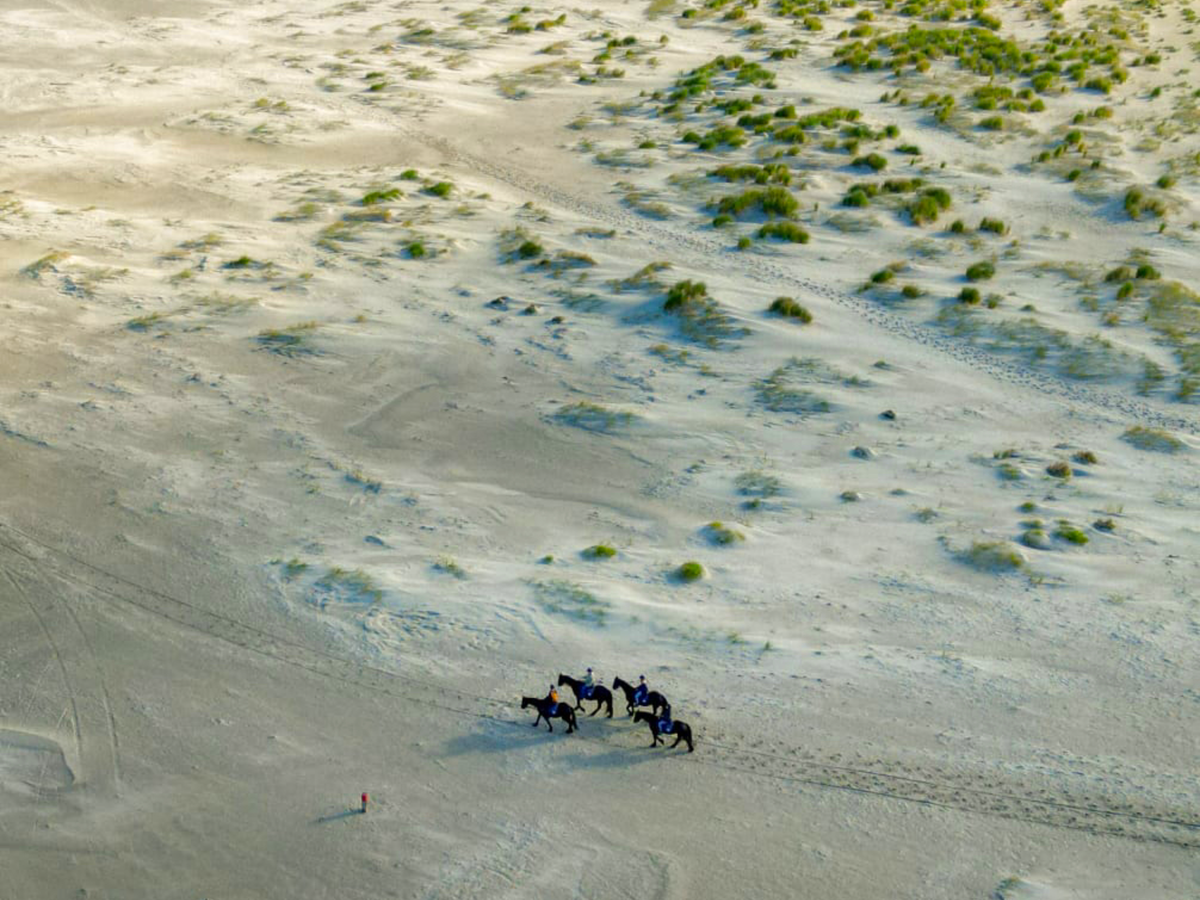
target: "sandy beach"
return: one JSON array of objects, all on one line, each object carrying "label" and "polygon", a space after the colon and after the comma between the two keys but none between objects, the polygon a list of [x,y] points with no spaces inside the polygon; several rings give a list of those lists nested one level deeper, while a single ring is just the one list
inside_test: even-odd
[{"label": "sandy beach", "polygon": [[[860,2],[605,0],[591,8],[357,0],[345,3],[2,0],[0,147],[0,900],[232,898],[901,898],[919,900],[1195,900],[1200,897],[1200,395],[1200,108],[1191,4]],[[656,747],[617,691],[612,718],[585,701],[575,731],[538,724],[520,701],[592,666],[601,685],[645,675],[695,741]]]}]

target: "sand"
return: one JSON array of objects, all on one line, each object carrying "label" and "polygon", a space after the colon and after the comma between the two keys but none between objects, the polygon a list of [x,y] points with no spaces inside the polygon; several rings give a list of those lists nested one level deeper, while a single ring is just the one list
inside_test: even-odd
[{"label": "sand", "polygon": [[[991,7],[1002,35],[1041,48],[1052,32],[1125,30],[1116,58],[1129,77],[1105,94],[1061,76],[1051,90],[1020,98],[1030,73],[995,76],[1014,95],[975,110],[988,79],[947,59],[901,74],[834,66],[843,29],[936,27],[875,4],[820,10],[604,2],[589,8],[413,3],[3,3],[0,366],[0,898],[532,897],[1146,898],[1200,898],[1200,678],[1196,673],[1200,421],[1193,398],[1199,278],[1190,8],[1120,4],[1107,19],[1081,5]],[[535,727],[519,700],[591,665],[602,683],[644,674],[695,732],[695,748],[651,748],[647,726],[582,710],[577,733]],[[744,124],[739,146],[684,141],[747,113],[713,105],[758,94],[770,128],[840,106],[862,111],[790,143]],[[806,244],[758,236],[768,217],[753,208],[714,228],[720,198],[771,186],[793,196]],[[770,81],[733,62],[672,113],[670,93],[689,71],[736,53],[774,73]],[[904,207],[931,187],[950,192],[935,224],[915,225]],[[721,181],[717,166],[767,165],[765,183]],[[681,312],[663,310],[670,287],[703,282]],[[811,322],[767,312],[781,295],[802,304]],[[851,184],[875,184],[865,206],[844,205]],[[942,122],[927,94],[957,99]],[[984,260],[996,274],[970,282],[964,270]]]}]

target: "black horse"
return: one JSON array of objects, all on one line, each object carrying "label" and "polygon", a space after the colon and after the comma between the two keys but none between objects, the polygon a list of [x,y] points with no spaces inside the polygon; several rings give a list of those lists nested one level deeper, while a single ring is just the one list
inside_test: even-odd
[{"label": "black horse", "polygon": [[[665,733],[676,735],[676,740],[671,746],[672,750],[682,741],[687,743],[689,753],[694,751],[691,728],[688,724],[681,721],[676,720],[671,723],[670,729]],[[653,738],[651,748],[663,742],[658,715],[639,711],[634,716],[634,722],[645,722],[649,725]]]},{"label": "black horse", "polygon": [[576,720],[574,709],[568,704],[561,702],[557,703],[557,709],[551,714],[551,709],[554,704],[549,698],[542,698],[523,696],[521,706],[522,710],[532,706],[538,710],[538,716],[532,727],[537,727],[542,719],[546,720],[549,732],[554,732],[550,719],[554,717],[562,718],[568,725],[568,735],[576,730]]},{"label": "black horse", "polygon": [[637,706],[649,706],[656,715],[660,708],[668,708],[669,704],[664,696],[656,691],[649,691],[644,703],[634,704],[635,687],[617,676],[612,684],[614,689],[620,688],[624,691],[628,715],[633,715]]},{"label": "black horse", "polygon": [[[597,701],[597,706],[590,716],[594,716],[607,704],[607,718],[613,717],[613,699],[611,691],[602,685],[596,684],[592,686],[592,694],[587,698]],[[560,673],[558,680],[558,686],[567,685],[571,687],[577,698],[575,709],[583,709],[582,702],[583,698],[583,685],[581,681]]]}]

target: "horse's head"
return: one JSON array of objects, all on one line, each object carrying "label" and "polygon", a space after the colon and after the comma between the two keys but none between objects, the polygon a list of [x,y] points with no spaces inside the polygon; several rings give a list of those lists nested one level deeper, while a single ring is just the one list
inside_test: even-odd
[{"label": "horse's head", "polygon": [[562,686],[567,683],[571,680],[564,674],[560,673],[559,675],[557,685]]},{"label": "horse's head", "polygon": [[643,711],[636,711],[634,717],[634,722],[649,722],[654,718],[651,714]]},{"label": "horse's head", "polygon": [[525,709],[535,704],[535,699],[527,696],[523,696],[522,699],[521,708]]},{"label": "horse's head", "polygon": [[612,687],[616,689],[622,686],[623,683],[621,678],[619,676],[614,678],[614,681]]}]

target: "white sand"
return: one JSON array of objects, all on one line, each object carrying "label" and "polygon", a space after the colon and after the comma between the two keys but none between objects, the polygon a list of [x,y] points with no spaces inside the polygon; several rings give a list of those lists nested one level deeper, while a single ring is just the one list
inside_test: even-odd
[{"label": "white sand", "polygon": [[[1196,673],[1200,415],[1171,395],[1186,373],[1145,314],[1153,287],[1144,279],[1112,328],[1098,324],[1117,287],[1102,278],[1113,266],[1151,261],[1166,280],[1197,286],[1197,178],[1182,168],[1165,219],[1124,217],[1120,197],[1194,151],[1184,6],[1143,18],[1145,47],[1173,47],[1107,97],[1069,90],[1001,134],[939,127],[928,110],[878,101],[896,82],[828,67],[854,9],[835,9],[817,34],[757,10],[759,50],[735,21],[650,14],[645,3],[533,9],[523,21],[567,19],[548,31],[508,34],[509,6],[370,4],[102,2],[3,3],[0,247],[4,352],[0,411],[0,898],[522,897],[1164,898],[1200,897],[1200,678]],[[750,226],[715,231],[702,201],[740,188],[685,176],[752,159],[756,147],[703,153],[677,139],[712,110],[675,122],[649,115],[647,96],[719,54],[743,53],[780,74],[767,108],[857,105],[873,129],[893,122],[923,153],[874,176],[810,147],[789,161],[811,243],[731,249]],[[582,719],[578,735],[533,731],[518,699],[591,664],[604,683],[645,673],[696,733],[696,753],[657,749],[623,715]],[[1029,302],[1044,331],[989,348],[935,323],[969,263],[993,257],[1002,301],[983,321],[1019,323]],[[913,228],[881,199],[862,212],[838,206],[850,183],[919,173],[955,196],[937,227]],[[1102,102],[1115,114],[1081,127],[1105,155],[1103,204],[1028,160]],[[701,280],[731,320],[716,349],[689,339],[661,308],[667,285]],[[623,78],[581,85],[565,60],[593,73],[607,33],[639,36]],[[1010,542],[1026,561],[1020,572],[981,571],[962,558],[975,542]],[[976,81],[947,64],[903,82],[913,99],[949,89],[961,99]],[[1142,450],[1121,437],[1130,426],[1167,429],[1183,443],[1176,454]],[[795,296],[815,317],[805,326],[763,312],[777,295]],[[1050,27],[1018,6],[996,13],[1024,40]],[[656,288],[615,286],[652,261],[670,261]],[[854,291],[891,261],[908,264],[886,290]],[[1044,470],[1087,450],[1097,457],[1064,482]],[[1030,519],[1043,520],[1047,549],[1016,546]],[[1136,390],[1146,359],[1168,373],[1155,391]],[[672,573],[688,559],[705,566],[705,579],[684,585]],[[797,39],[797,58],[770,62],[761,51]],[[982,215],[1005,219],[1008,235],[974,233]],[[1062,520],[1087,534],[1083,547],[1053,535]],[[529,261],[506,258],[526,238],[542,245]],[[714,541],[714,520],[744,536],[727,546]],[[345,814],[365,789],[373,797],[368,815]],[[925,296],[900,303],[898,284],[918,284]],[[611,560],[584,558],[598,542],[618,550]],[[1084,27],[1084,9],[1065,4],[1067,26]],[[638,213],[658,201],[669,218]]]}]

